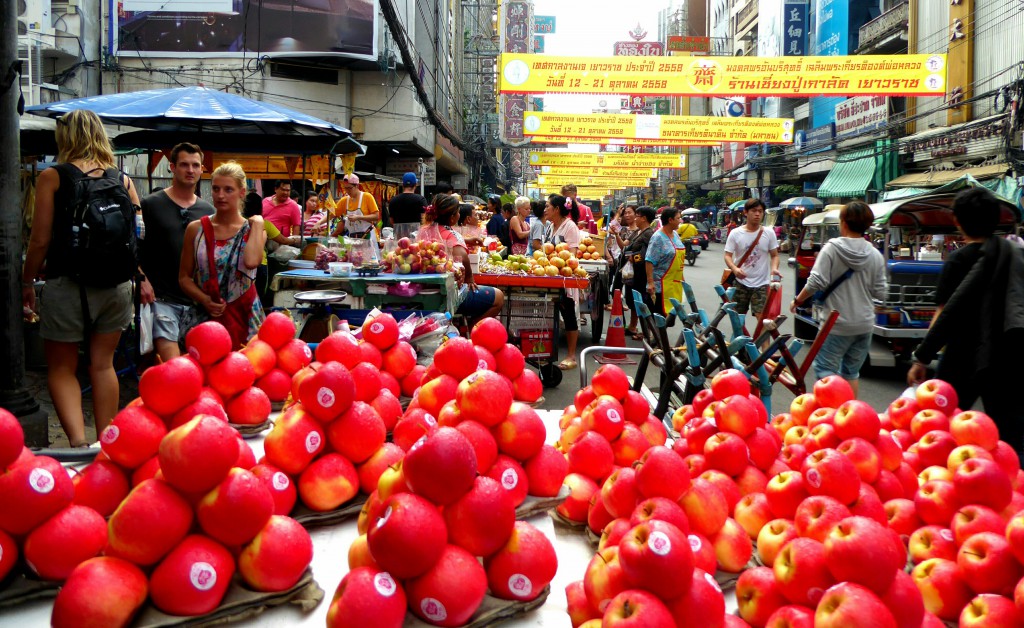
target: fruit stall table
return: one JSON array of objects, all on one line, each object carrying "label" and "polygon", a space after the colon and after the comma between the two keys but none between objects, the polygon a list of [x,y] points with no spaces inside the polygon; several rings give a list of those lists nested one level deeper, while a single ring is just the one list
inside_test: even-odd
[{"label": "fruit stall table", "polygon": [[559,322],[557,303],[562,289],[577,289],[585,291],[590,285],[590,278],[580,278],[478,273],[473,276],[477,285],[500,288],[505,293],[505,306],[499,317],[528,362],[539,367],[541,380],[545,387],[557,387],[561,381],[562,374],[557,365]]},{"label": "fruit stall table", "polygon": [[[392,308],[414,309],[428,311],[455,311],[458,293],[453,273],[411,274],[380,273],[373,276],[360,276],[354,273],[348,276],[336,277],[325,271],[313,269],[291,269],[274,275],[270,288],[278,293],[273,304],[278,307],[294,307],[293,295],[297,288],[307,290],[316,288],[345,290],[349,295],[348,303],[353,309]],[[389,289],[401,282],[413,283],[420,291],[412,297],[389,293]]]}]

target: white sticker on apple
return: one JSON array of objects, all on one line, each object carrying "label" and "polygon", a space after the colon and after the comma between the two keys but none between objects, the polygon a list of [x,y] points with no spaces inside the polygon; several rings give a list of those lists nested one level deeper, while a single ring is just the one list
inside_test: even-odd
[{"label": "white sticker on apple", "polygon": [[665,556],[671,551],[672,547],[671,540],[663,532],[657,531],[653,531],[649,537],[648,541],[648,545],[654,553],[660,556]]},{"label": "white sticker on apple", "polygon": [[378,322],[374,322],[370,327],[371,333],[375,334],[379,334],[384,331],[384,327],[382,323]]},{"label": "white sticker on apple", "polygon": [[308,345],[303,345],[303,351],[305,355],[308,359],[312,359],[313,355]]},{"label": "white sticker on apple", "polygon": [[810,468],[806,473],[806,480],[810,486],[816,489],[820,488],[822,481],[821,475],[819,471],[814,468]]},{"label": "white sticker on apple", "polygon": [[935,402],[938,407],[944,408],[948,406],[949,402],[946,396],[939,394],[935,394]]},{"label": "white sticker on apple", "polygon": [[511,575],[508,582],[508,586],[513,595],[523,598],[530,596],[532,589],[532,583],[529,578],[522,574],[515,573]]},{"label": "white sticker on apple", "polygon": [[275,490],[282,491],[288,488],[290,484],[290,479],[283,472],[277,471],[272,475],[272,485]]},{"label": "white sticker on apple", "polygon": [[397,585],[391,575],[387,572],[380,572],[374,576],[373,583],[376,590],[381,596],[385,598],[393,596],[397,589]]},{"label": "white sticker on apple", "polygon": [[312,431],[307,434],[305,441],[305,446],[308,453],[313,454],[318,450],[322,442],[321,437],[316,431]]},{"label": "white sticker on apple", "polygon": [[507,490],[511,490],[515,489],[518,483],[518,473],[513,468],[509,468],[502,472],[501,481],[502,486]]},{"label": "white sticker on apple", "polygon": [[940,532],[940,537],[949,542],[954,542],[954,536],[950,529],[942,529]]},{"label": "white sticker on apple", "polygon": [[334,405],[336,398],[334,391],[325,386],[319,389],[316,396],[317,402],[324,408],[330,408]]},{"label": "white sticker on apple", "polygon": [[379,528],[383,526],[388,520],[392,513],[392,507],[388,506],[382,516],[378,518],[376,526]]},{"label": "white sticker on apple", "polygon": [[43,494],[47,494],[51,492],[55,485],[54,477],[48,470],[41,468],[35,468],[30,472],[29,479],[30,487],[38,493]]},{"label": "white sticker on apple", "polygon": [[619,423],[622,419],[619,413],[615,409],[611,409],[607,411],[607,416],[610,421],[614,423]]},{"label": "white sticker on apple", "polygon": [[191,565],[189,576],[190,581],[195,588],[200,591],[206,591],[211,589],[216,584],[217,578],[217,574],[214,568],[209,563],[203,562],[196,562]]},{"label": "white sticker on apple", "polygon": [[447,613],[443,604],[438,600],[427,597],[422,600],[420,604],[421,611],[426,618],[432,621],[438,622],[443,621],[447,618]]},{"label": "white sticker on apple", "polygon": [[114,425],[110,425],[101,433],[101,439],[102,443],[107,444],[112,444],[118,439],[119,435],[119,430],[118,426]]},{"label": "white sticker on apple", "polygon": [[425,422],[429,425],[433,426],[437,425],[437,419],[432,415],[428,413],[425,413],[424,418]]},{"label": "white sticker on apple", "polygon": [[487,362],[483,359],[479,359],[478,362],[478,369],[481,370],[487,370]]},{"label": "white sticker on apple", "polygon": [[693,553],[696,553],[700,551],[702,547],[702,541],[698,536],[690,534],[688,537],[689,544]]}]

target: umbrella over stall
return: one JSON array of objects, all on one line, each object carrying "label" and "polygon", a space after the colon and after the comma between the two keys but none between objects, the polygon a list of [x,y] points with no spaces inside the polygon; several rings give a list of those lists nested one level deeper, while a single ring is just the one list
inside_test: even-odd
[{"label": "umbrella over stall", "polygon": [[781,202],[779,206],[785,209],[791,209],[818,210],[823,207],[823,203],[820,199],[813,197],[802,196],[787,199]]}]

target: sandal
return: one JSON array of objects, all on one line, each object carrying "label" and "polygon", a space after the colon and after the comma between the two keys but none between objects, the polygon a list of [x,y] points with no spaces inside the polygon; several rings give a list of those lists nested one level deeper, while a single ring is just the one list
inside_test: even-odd
[{"label": "sandal", "polygon": [[641,332],[633,330],[627,330],[633,340],[637,340],[638,341],[643,340],[643,335]]},{"label": "sandal", "polygon": [[92,444],[87,441],[82,441],[78,443],[71,443],[70,448],[74,449],[78,449],[89,448]]},{"label": "sandal", "polygon": [[578,365],[575,359],[567,358],[558,363],[558,368],[563,371],[567,370],[571,370],[576,369]]}]

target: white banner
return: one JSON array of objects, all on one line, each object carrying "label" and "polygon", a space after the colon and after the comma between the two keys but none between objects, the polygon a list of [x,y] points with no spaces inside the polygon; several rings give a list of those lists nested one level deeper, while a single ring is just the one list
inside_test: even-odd
[{"label": "white banner", "polygon": [[837,137],[861,133],[883,127],[888,122],[889,96],[859,96],[850,98],[840,103],[835,106],[835,132]]}]

